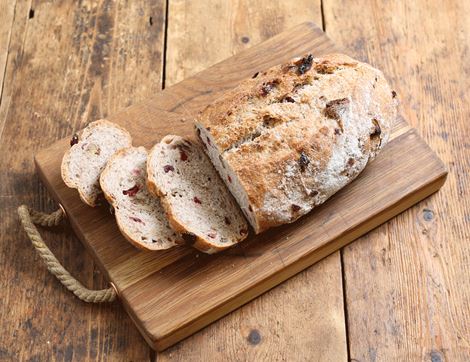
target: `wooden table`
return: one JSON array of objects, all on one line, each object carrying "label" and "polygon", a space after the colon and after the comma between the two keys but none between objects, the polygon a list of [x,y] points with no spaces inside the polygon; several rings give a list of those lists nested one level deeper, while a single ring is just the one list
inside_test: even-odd
[{"label": "wooden table", "polygon": [[[411,2],[314,0],[280,1],[190,1],[174,0],[99,2],[8,0],[0,4],[0,280],[0,360],[166,360],[197,361],[258,360],[355,361],[400,360],[462,361],[470,359],[470,176],[470,96],[469,91],[470,2],[421,0]],[[328,35],[351,54],[382,69],[400,95],[403,112],[450,169],[444,189],[399,216],[236,311],[162,353],[151,351],[119,304],[89,305],[79,301],[50,276],[20,229],[15,209],[23,202],[43,211],[56,209],[35,174],[32,155],[40,149],[84,126],[88,121],[109,115],[233,54],[308,19],[322,25]],[[60,260],[89,287],[98,288],[107,286],[91,258],[67,227],[42,233]]]}]

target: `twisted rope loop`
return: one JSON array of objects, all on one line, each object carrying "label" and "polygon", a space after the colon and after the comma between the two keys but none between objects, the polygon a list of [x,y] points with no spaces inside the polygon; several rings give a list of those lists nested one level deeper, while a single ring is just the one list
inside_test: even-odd
[{"label": "twisted rope loop", "polygon": [[59,209],[51,214],[47,214],[30,209],[25,205],[18,207],[18,214],[23,227],[35,249],[46,264],[47,268],[64,286],[81,300],[87,302],[95,303],[110,302],[114,301],[116,297],[116,293],[115,289],[111,287],[107,289],[97,290],[90,290],[85,287],[64,268],[44,242],[35,224],[43,226],[50,227],[59,225],[64,217],[63,209]]}]

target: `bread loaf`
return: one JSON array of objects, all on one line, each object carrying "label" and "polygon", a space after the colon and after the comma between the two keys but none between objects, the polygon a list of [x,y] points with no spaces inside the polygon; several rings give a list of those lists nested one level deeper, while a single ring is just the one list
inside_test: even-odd
[{"label": "bread loaf", "polygon": [[319,59],[309,55],[254,75],[204,109],[196,118],[196,128],[211,160],[257,233],[274,226],[292,222],[324,202],[337,191],[353,180],[387,143],[391,127],[397,115],[396,95],[379,70],[341,54],[332,54]]},{"label": "bread loaf", "polygon": [[238,206],[202,149],[193,142],[177,136],[167,136],[150,151],[147,165],[148,169],[148,185],[150,190],[160,197],[170,223],[174,230],[182,234],[186,243],[206,253],[214,253],[229,247],[246,238],[248,234],[248,226]]},{"label": "bread loaf", "polygon": [[100,177],[100,184],[106,198],[113,207],[118,226],[122,233],[131,243],[139,248],[150,250],[158,250],[167,249],[177,244],[182,238],[171,229],[158,197],[153,196],[148,192],[146,184],[147,178],[146,166],[148,153],[144,147],[130,147],[118,151],[110,158]]},{"label": "bread loaf", "polygon": [[64,154],[61,166],[62,179],[68,187],[77,189],[82,200],[90,206],[95,206],[98,198],[101,193],[99,182],[100,175],[108,160],[114,153],[120,149],[131,146],[132,140],[130,135],[126,130],[111,122],[104,120],[99,120],[91,123],[79,133],[74,135],[71,140],[71,148]]}]

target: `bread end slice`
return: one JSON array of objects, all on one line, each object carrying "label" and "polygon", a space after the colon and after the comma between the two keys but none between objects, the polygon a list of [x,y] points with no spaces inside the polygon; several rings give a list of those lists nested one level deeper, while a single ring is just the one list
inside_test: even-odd
[{"label": "bread end slice", "polygon": [[114,153],[120,149],[131,146],[132,140],[130,134],[123,128],[113,123],[106,120],[99,120],[89,124],[86,128],[74,135],[71,141],[71,147],[63,156],[61,167],[61,173],[63,181],[68,187],[77,189],[79,195],[83,202],[93,207],[96,205],[101,192],[99,184],[99,177],[108,160]]}]

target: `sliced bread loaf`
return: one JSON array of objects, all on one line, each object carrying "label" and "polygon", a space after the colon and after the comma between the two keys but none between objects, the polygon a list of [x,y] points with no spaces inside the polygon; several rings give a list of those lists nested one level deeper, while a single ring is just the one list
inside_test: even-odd
[{"label": "sliced bread loaf", "polygon": [[162,141],[154,146],[150,152],[147,165],[149,190],[160,197],[170,223],[174,230],[183,234],[185,242],[206,253],[214,253],[231,246],[246,238],[248,234],[248,226],[237,204],[228,191],[209,159],[198,145],[194,141],[190,141],[177,136],[165,136]]},{"label": "sliced bread loaf", "polygon": [[140,248],[155,250],[167,249],[175,245],[180,238],[171,228],[158,198],[148,192],[146,184],[147,174],[146,168],[147,156],[147,150],[143,147],[131,147],[117,151],[109,160],[100,178],[100,184],[106,198],[114,208],[117,223],[122,233],[131,243]]},{"label": "sliced bread loaf", "polygon": [[355,178],[386,144],[389,137],[391,127],[397,116],[397,102],[395,93],[379,70],[341,54],[333,54],[316,59],[310,54],[303,57],[258,73],[221,97],[202,111],[196,119],[197,130],[208,154],[256,232],[259,233],[272,227],[292,222],[322,203]]},{"label": "sliced bread loaf", "polygon": [[131,146],[132,142],[130,134],[124,129],[115,124],[105,120],[100,120],[91,123],[78,134],[74,135],[71,141],[71,147],[65,154],[62,161],[61,170],[62,178],[68,187],[77,189],[82,200],[87,204],[94,207],[101,192],[99,181],[100,175],[108,160],[114,153],[120,149]]}]

